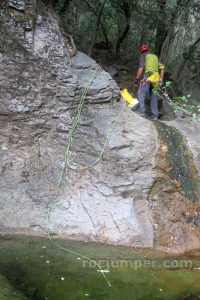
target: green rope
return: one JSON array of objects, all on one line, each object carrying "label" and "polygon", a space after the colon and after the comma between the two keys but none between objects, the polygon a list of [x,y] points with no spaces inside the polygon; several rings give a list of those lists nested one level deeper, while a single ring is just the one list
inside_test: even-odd
[{"label": "green rope", "polygon": [[90,164],[86,166],[81,166],[75,167],[70,165],[69,161],[70,157],[70,149],[72,145],[72,142],[71,144],[68,148],[67,157],[67,166],[72,169],[78,171],[80,171],[88,169],[92,167],[98,163],[101,159],[104,153],[106,146],[111,135],[117,123],[123,112],[126,107],[126,103],[122,108],[117,117],[116,117],[114,122],[110,129],[108,130],[103,146],[101,151],[99,155],[95,161]]},{"label": "green rope", "polygon": [[[57,247],[67,252],[79,257],[84,260],[87,260],[93,263],[98,267],[109,286],[111,285],[107,277],[104,273],[100,265],[94,260],[75,251],[69,249],[59,244],[52,239],[50,229],[50,215],[54,205],[59,193],[62,183],[63,176],[66,168],[66,166],[72,168],[69,163],[70,151],[73,141],[73,135],[78,125],[79,121],[81,117],[82,108],[83,108],[86,96],[91,85],[101,70],[101,66],[98,66],[92,76],[87,85],[84,89],[78,106],[76,111],[76,115],[71,128],[69,131],[68,137],[66,141],[64,159],[64,165],[61,171],[57,184],[54,196],[48,207],[47,215],[46,220],[46,224],[47,236],[50,242]],[[124,110],[126,106],[125,105],[117,116],[113,125],[108,132],[102,149],[98,158],[94,162],[87,166],[82,166],[76,169],[78,170],[84,170],[90,168],[99,162],[103,155],[106,145],[111,134],[117,122]]]}]

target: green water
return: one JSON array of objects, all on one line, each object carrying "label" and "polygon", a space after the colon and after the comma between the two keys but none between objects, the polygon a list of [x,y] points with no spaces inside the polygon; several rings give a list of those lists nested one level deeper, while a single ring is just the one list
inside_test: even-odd
[{"label": "green water", "polygon": [[73,255],[60,250],[54,246],[46,239],[40,239],[31,237],[7,236],[0,237],[0,272],[4,277],[4,281],[9,281],[9,290],[6,295],[2,293],[2,284],[0,279],[1,288],[0,291],[0,300],[18,299],[55,300],[77,300],[88,299],[98,300],[102,299],[107,300],[141,300],[145,299],[149,300],[160,299],[199,299],[200,295],[200,257],[171,257],[155,251],[144,251],[137,253],[135,249],[128,249],[124,247],[117,247],[76,242],[68,242],[60,241],[61,244],[84,255],[88,256],[101,262],[102,268],[110,271],[109,273],[105,273],[113,286],[109,287],[102,275],[95,267]]}]

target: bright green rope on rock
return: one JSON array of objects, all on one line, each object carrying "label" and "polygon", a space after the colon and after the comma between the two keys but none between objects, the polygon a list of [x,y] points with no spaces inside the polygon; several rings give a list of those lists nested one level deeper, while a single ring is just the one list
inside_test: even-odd
[{"label": "bright green rope on rock", "polygon": [[[70,151],[73,141],[73,135],[78,125],[79,121],[81,117],[82,108],[83,108],[86,96],[91,85],[101,70],[101,66],[98,66],[92,76],[87,85],[84,89],[78,106],[76,111],[76,115],[71,128],[70,128],[65,147],[64,161],[64,165],[61,171],[58,181],[54,196],[48,207],[46,222],[47,235],[50,242],[57,247],[67,252],[79,257],[84,260],[87,260],[93,263],[98,267],[109,286],[111,285],[107,277],[104,273],[100,265],[94,260],[75,251],[69,249],[59,244],[52,239],[50,229],[49,227],[50,223],[50,215],[60,190],[64,173],[67,166],[71,168],[69,161],[70,155]],[[102,149],[98,158],[94,162],[87,166],[82,166],[75,169],[77,170],[84,170],[90,168],[99,162],[103,155],[106,145],[111,134],[117,122],[124,110],[126,106],[125,104],[122,109],[116,118],[113,125],[108,132]]]}]

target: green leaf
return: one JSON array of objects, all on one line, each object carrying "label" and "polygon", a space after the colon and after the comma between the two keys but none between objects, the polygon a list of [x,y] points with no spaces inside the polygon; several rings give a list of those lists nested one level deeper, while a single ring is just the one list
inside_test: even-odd
[{"label": "green leaf", "polygon": [[167,81],[165,84],[166,87],[168,87],[172,85],[172,82],[171,81]]}]

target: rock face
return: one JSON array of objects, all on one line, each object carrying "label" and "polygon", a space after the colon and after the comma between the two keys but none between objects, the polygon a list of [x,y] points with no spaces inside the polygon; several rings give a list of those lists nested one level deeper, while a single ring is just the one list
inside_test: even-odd
[{"label": "rock face", "polygon": [[[1,158],[1,230],[5,231],[14,229],[18,232],[26,232],[38,234],[44,234],[46,230],[46,217],[48,205],[52,200],[64,161],[65,142],[75,114],[75,110],[80,100],[83,89],[91,78],[97,65],[94,61],[82,53],[77,52],[74,58],[70,58],[66,45],[64,37],[61,33],[55,16],[51,11],[45,12],[43,7],[39,8],[41,13],[36,15],[34,9],[37,4],[32,1],[26,10],[26,15],[22,12],[12,9],[2,10],[2,15],[8,21],[1,24],[1,82],[2,86],[1,95]],[[80,172],[66,169],[61,190],[52,211],[50,218],[50,228],[53,233],[60,236],[81,239],[89,239],[102,242],[128,244],[140,240],[147,246],[152,246],[153,240],[152,222],[150,213],[148,209],[147,194],[152,181],[152,170],[156,148],[156,131],[150,122],[143,123],[143,119],[125,109],[112,134],[102,159],[94,168]],[[123,107],[122,103],[116,101],[119,97],[119,91],[115,83],[107,72],[101,71],[90,87],[79,125],[75,133],[72,150],[72,159],[79,164],[87,165],[93,161],[99,156],[108,131]],[[27,30],[26,24],[35,24],[33,30]]]},{"label": "rock face", "polygon": [[176,128],[186,137],[188,145],[192,152],[194,156],[195,164],[199,173],[200,173],[200,153],[199,149],[200,137],[200,128],[199,123],[192,123],[183,119],[179,119],[169,123]]},{"label": "rock face", "polygon": [[[184,136],[175,128],[171,126],[171,123],[175,126],[177,122],[167,122],[169,125],[161,123],[157,124],[157,128],[160,136],[160,143],[156,157],[156,161],[157,177],[153,184],[149,194],[149,201],[152,211],[154,223],[154,246],[159,249],[164,250],[166,249],[170,251],[175,248],[182,252],[184,252],[192,248],[199,248],[200,228],[200,203],[199,199],[200,191],[200,177],[195,165],[194,165],[194,156],[188,148],[186,141],[187,133],[188,131],[183,128]],[[193,124],[188,124],[188,129],[193,126],[196,126]],[[197,133],[200,129],[200,126],[197,126]],[[195,162],[198,162],[198,158],[196,158]]]},{"label": "rock face", "polygon": [[[0,220],[1,232],[25,233],[42,235],[46,234],[46,225],[48,205],[52,202],[63,166],[66,141],[71,126],[77,112],[76,109],[84,89],[88,84],[97,66],[94,60],[79,52],[71,58],[68,48],[68,42],[60,30],[57,19],[53,12],[33,0],[28,1],[5,1],[1,4],[0,49],[0,80],[1,84],[0,121],[0,153],[2,158],[0,164]],[[93,168],[80,171],[67,168],[64,174],[61,189],[50,213],[50,230],[54,236],[116,244],[131,245],[140,242],[146,247],[153,247],[155,243],[155,234],[154,219],[159,209],[152,211],[152,198],[156,198],[152,189],[159,175],[156,165],[156,154],[159,147],[158,133],[152,122],[145,120],[126,108],[122,113],[109,139],[102,158]],[[109,74],[102,70],[89,88],[79,124],[74,134],[70,162],[74,166],[91,164],[100,154],[109,131],[123,107],[123,103],[119,102],[119,90]],[[195,231],[188,240],[187,248],[193,248],[200,245],[199,234]],[[178,230],[179,243],[170,245],[172,251],[182,250],[185,242]],[[173,221],[168,215],[166,221],[170,225]],[[166,250],[170,244],[166,242],[162,247]],[[155,245],[160,246],[158,238]],[[185,231],[189,230],[185,222]]]}]

